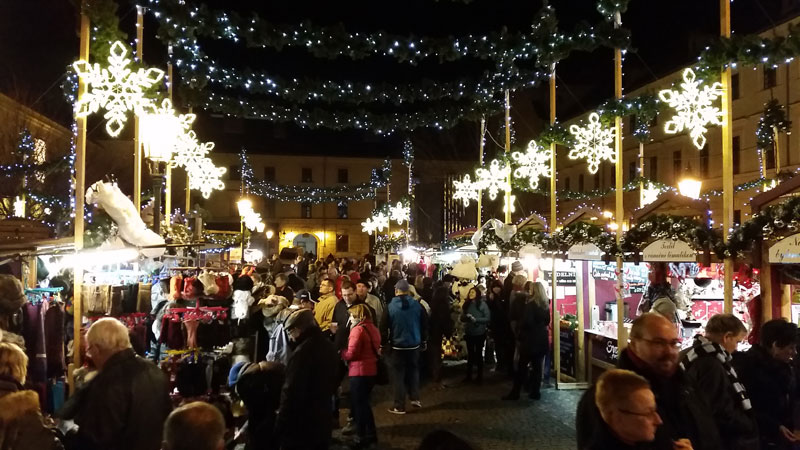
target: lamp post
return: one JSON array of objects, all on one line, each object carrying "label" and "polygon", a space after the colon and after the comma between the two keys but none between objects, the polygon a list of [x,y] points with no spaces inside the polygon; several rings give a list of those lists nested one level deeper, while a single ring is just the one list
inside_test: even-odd
[{"label": "lamp post", "polygon": [[253,206],[251,201],[247,198],[243,198],[237,202],[237,206],[240,217],[241,241],[240,247],[241,253],[241,262],[243,266],[245,262],[244,259],[245,233],[245,216],[253,211]]},{"label": "lamp post", "polygon": [[142,115],[139,121],[141,136],[139,141],[145,157],[148,161],[152,182],[154,199],[153,204],[153,232],[160,234],[162,192],[165,180],[166,166],[171,161],[177,145],[177,136],[172,115],[164,112],[158,112],[153,114]]}]

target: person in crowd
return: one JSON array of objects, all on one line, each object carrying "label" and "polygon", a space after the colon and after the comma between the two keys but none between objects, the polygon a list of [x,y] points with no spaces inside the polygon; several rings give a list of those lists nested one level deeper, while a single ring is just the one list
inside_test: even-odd
[{"label": "person in crowd", "polygon": [[484,366],[483,349],[486,340],[487,328],[490,321],[490,312],[480,285],[470,289],[466,300],[462,308],[462,315],[460,319],[465,325],[465,336],[468,355],[466,381],[471,382],[472,380],[473,367],[476,367],[477,371],[475,381],[480,384],[483,380],[483,370]]},{"label": "person in crowd", "polygon": [[[392,263],[392,269],[389,273],[389,276],[384,283],[382,288],[384,300],[388,305],[395,296],[395,286],[398,281],[403,277],[399,269],[399,260],[394,260]],[[397,262],[398,264],[394,264]]]},{"label": "person in crowd", "polygon": [[498,280],[494,279],[489,282],[489,288],[487,296],[487,302],[491,316],[488,332],[494,343],[494,355],[491,355],[496,362],[495,371],[500,372],[508,369],[506,365],[509,359],[506,353],[508,348],[513,346],[514,337],[510,325],[508,313],[508,301],[502,296],[503,284]]},{"label": "person in crowd", "polygon": [[395,414],[405,414],[406,393],[410,399],[411,405],[418,408],[422,406],[420,399],[419,384],[419,352],[425,349],[427,337],[427,317],[421,305],[409,295],[410,285],[406,280],[402,279],[395,284],[395,291],[396,295],[389,304],[386,310],[386,317],[383,323],[386,328],[383,342],[392,349],[391,354],[394,389],[394,403],[389,412]]},{"label": "person in crowd", "polygon": [[263,316],[263,326],[266,332],[264,336],[267,341],[266,361],[274,361],[286,364],[289,353],[288,339],[284,330],[284,321],[290,312],[288,300],[282,296],[274,295],[269,295],[268,297],[259,301],[259,305]]},{"label": "person in crowd", "polygon": [[374,325],[380,329],[380,321],[383,316],[384,306],[378,297],[370,293],[370,280],[362,278],[356,284],[357,303],[363,303],[369,306],[374,312]]},{"label": "person in crowd", "polygon": [[317,302],[313,298],[309,290],[303,289],[295,293],[295,300],[298,305],[301,309],[307,309],[313,311]]},{"label": "person in crowd", "polygon": [[431,312],[429,320],[430,330],[426,354],[428,357],[428,365],[431,375],[431,380],[435,383],[441,383],[441,372],[443,351],[442,344],[445,338],[451,337],[454,331],[454,322],[450,312],[451,295],[450,290],[443,285],[436,288],[433,294],[431,302]]},{"label": "person in crowd", "polygon": [[747,330],[742,321],[732,314],[718,314],[711,317],[706,324],[704,335],[697,335],[691,348],[684,352],[680,366],[695,386],[707,396],[724,448],[734,450],[754,449],[759,447],[757,429],[751,403],[746,388],[740,381],[737,373],[732,364],[732,355],[736,350],[737,346],[747,335]]},{"label": "person in crowd", "polygon": [[415,278],[413,286],[414,286],[417,292],[421,295],[425,286],[424,283],[424,275],[420,274],[417,274]]},{"label": "person in crowd", "polygon": [[370,395],[375,383],[375,377],[377,373],[377,361],[380,350],[380,334],[371,319],[371,312],[366,304],[355,304],[349,310],[352,317],[353,326],[350,333],[347,347],[342,353],[342,358],[348,362],[348,372],[350,385],[351,409],[356,427],[357,435],[356,445],[360,448],[374,447],[377,443],[377,436],[375,423],[370,402]]},{"label": "person in crowd", "polygon": [[[647,380],[633,371],[614,369],[603,373],[597,381],[593,402],[599,411],[602,420],[587,446],[578,450],[629,450],[650,448],[648,444],[655,440],[656,431],[662,422],[657,409],[655,396]],[[691,450],[685,440],[679,444],[675,442],[674,449]]]},{"label": "person in crowd", "polygon": [[278,273],[274,278],[274,284],[276,288],[275,295],[283,297],[287,299],[294,299],[294,292],[288,284],[288,277],[286,273]]},{"label": "person in crowd", "polygon": [[509,376],[514,377],[515,371],[514,365],[516,348],[516,343],[519,339],[519,325],[523,317],[525,308],[529,297],[524,290],[524,286],[527,279],[525,275],[513,275],[512,292],[505,298],[509,298],[508,305],[508,320],[512,335],[512,339],[505,342],[505,346],[503,352],[506,358],[502,365],[507,368]]},{"label": "person in crowd", "polygon": [[176,409],[168,416],[164,425],[163,443],[162,450],[223,450],[225,446],[225,421],[220,411],[214,406],[208,403],[198,401],[189,403]]},{"label": "person in crowd", "polygon": [[[664,424],[658,428],[652,447],[656,449],[674,449],[674,442],[688,439],[693,449],[721,449],[720,438],[704,393],[695,388],[678,365],[681,342],[678,338],[677,327],[673,323],[658,313],[646,313],[634,320],[630,333],[630,344],[620,353],[618,367],[622,369],[629,370],[647,379],[656,398],[657,411]],[[576,429],[578,448],[586,448],[602,420],[594,401],[596,386],[585,392],[579,403],[576,418]]]},{"label": "person in crowd", "polygon": [[[503,284],[503,293],[504,297],[510,301],[512,296],[512,292],[514,292],[515,281],[515,276],[522,276],[527,279],[526,273],[520,261],[514,261],[511,266],[511,271],[505,278]],[[523,284],[524,287],[524,281]]]},{"label": "person in crowd", "polygon": [[257,364],[247,363],[236,373],[232,384],[236,393],[247,409],[247,415],[246,430],[247,438],[245,450],[279,450],[274,434],[277,411],[280,405],[281,388],[285,381],[285,366],[279,363],[263,361]]},{"label": "person in crowd", "polygon": [[331,400],[336,390],[336,376],[340,360],[330,340],[323,335],[314,318],[314,314],[310,310],[301,309],[292,313],[286,320],[285,328],[294,344],[294,349],[288,361],[275,430],[275,438],[280,444],[282,450],[328,450],[330,444],[332,427],[331,414]]},{"label": "person in crowd", "polygon": [[334,293],[335,283],[330,279],[325,279],[321,281],[320,289],[320,295],[317,303],[314,309],[314,315],[321,330],[331,336],[337,331],[331,329],[331,323],[333,322],[334,310],[339,300]]},{"label": "person in crowd", "polygon": [[434,282],[433,278],[429,277],[424,277],[422,282],[423,286],[419,293],[420,293],[421,297],[430,303],[432,301],[434,289],[433,286]]},{"label": "person in crowd", "polygon": [[773,319],[762,325],[759,343],[752,346],[747,352],[734,354],[733,366],[750,399],[757,424],[759,437],[762,449],[791,449],[798,439],[793,422],[793,410],[796,400],[795,379],[791,363],[796,354],[797,334],[797,325],[782,319]]},{"label": "person in crowd", "polygon": [[127,328],[118,320],[111,318],[101,318],[91,325],[86,335],[87,353],[98,373],[86,386],[67,401],[58,416],[65,419],[73,419],[79,428],[75,440],[79,443],[75,448],[114,450],[158,450],[161,444],[162,426],[171,409],[168,380],[160,369],[149,361],[136,356],[132,349]]},{"label": "person in crowd", "polygon": [[667,278],[668,271],[667,264],[662,262],[651,263],[648,275],[648,284],[637,308],[639,313],[654,312],[659,313],[674,323],[679,323],[675,293]]},{"label": "person in crowd", "polygon": [[35,391],[23,389],[27,377],[28,357],[20,347],[12,343],[0,343],[0,448],[7,449],[61,450],[63,448],[54,431],[46,426],[40,410],[39,396]]},{"label": "person in crowd", "polygon": [[[542,368],[544,358],[549,349],[548,326],[550,322],[549,301],[544,285],[540,282],[535,282],[531,290],[533,294],[527,298],[522,317],[519,323],[517,337],[517,346],[519,355],[512,390],[504,399],[509,400],[518,400],[521,389],[526,382],[529,387],[529,398],[538,401],[541,397],[540,389],[542,380]],[[531,366],[530,373],[530,379],[528,379],[529,365]]]},{"label": "person in crowd", "polygon": [[478,448],[449,431],[443,430],[434,430],[426,435],[422,440],[417,450],[476,450]]}]

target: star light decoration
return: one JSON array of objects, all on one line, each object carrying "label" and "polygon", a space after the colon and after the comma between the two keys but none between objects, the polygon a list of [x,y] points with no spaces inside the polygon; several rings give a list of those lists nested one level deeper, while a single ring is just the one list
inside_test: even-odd
[{"label": "star light decoration", "polygon": [[395,221],[398,225],[410,219],[410,207],[407,205],[403,205],[403,202],[399,202],[394,206],[389,207],[389,219]]},{"label": "star light decoration", "polygon": [[601,161],[606,160],[616,164],[616,154],[612,146],[615,136],[615,128],[603,128],[597,113],[591,113],[589,116],[589,123],[583,127],[574,124],[570,126],[570,132],[575,138],[575,144],[568,155],[571,160],[583,158],[587,159],[589,172],[593,174],[597,173]]},{"label": "star light decoration", "polygon": [[660,99],[676,110],[676,114],[665,125],[664,131],[669,134],[679,133],[686,129],[690,130],[690,136],[696,148],[701,149],[706,145],[705,133],[707,132],[706,124],[722,125],[723,118],[720,109],[712,104],[723,92],[721,82],[715,82],[709,86],[701,86],[701,82],[697,80],[694,72],[690,67],[683,71],[683,80],[680,91],[671,89],[661,90],[658,95]]},{"label": "star light decoration", "polygon": [[472,182],[469,174],[465,174],[463,180],[463,181],[456,180],[452,181],[455,188],[455,192],[453,195],[453,199],[463,201],[465,207],[469,207],[469,200],[478,200],[480,188],[478,187],[477,182]]},{"label": "star light decoration", "polygon": [[487,190],[490,200],[496,200],[498,193],[501,191],[507,192],[511,190],[510,182],[508,178],[511,170],[508,164],[501,167],[501,162],[495,158],[490,164],[488,169],[480,168],[476,169],[477,185],[480,190]]},{"label": "star light decoration", "polygon": [[546,177],[548,178],[552,176],[551,164],[551,159],[552,153],[550,149],[546,149],[539,145],[533,139],[528,144],[526,153],[518,152],[512,152],[512,158],[520,165],[514,171],[514,178],[528,178],[531,189],[538,189],[539,181],[540,177]]},{"label": "star light decoration", "polygon": [[127,119],[126,112],[131,111],[138,115],[142,115],[148,110],[153,108],[153,101],[144,96],[144,91],[152,86],[163,78],[164,72],[157,68],[140,69],[134,73],[128,66],[131,61],[127,56],[128,50],[122,42],[116,41],[111,47],[108,59],[108,67],[103,68],[97,63],[92,65],[88,61],[80,60],[73,63],[74,68],[78,74],[87,84],[88,91],[83,94],[77,101],[75,105],[75,112],[78,117],[85,117],[102,109],[106,111],[104,117],[107,121],[106,130],[110,136],[117,137],[123,129]]}]

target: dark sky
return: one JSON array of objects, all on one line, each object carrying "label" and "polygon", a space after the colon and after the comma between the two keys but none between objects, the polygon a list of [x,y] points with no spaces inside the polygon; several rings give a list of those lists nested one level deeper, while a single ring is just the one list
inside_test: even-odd
[{"label": "dark sky", "polygon": [[[537,1],[501,0],[474,0],[467,4],[459,0],[349,1],[254,1],[235,1],[237,11],[255,10],[275,23],[296,24],[305,19],[320,24],[344,23],[349,30],[368,32],[382,29],[393,33],[438,36],[477,33],[506,26],[513,31],[527,28],[540,5]],[[0,0],[0,90],[65,124],[70,122],[69,106],[63,102],[59,86],[64,67],[77,55],[76,13],[72,2],[65,0]],[[718,1],[708,0],[632,0],[628,11],[623,17],[623,26],[632,30],[634,52],[629,52],[624,65],[624,86],[627,91],[690,63],[719,32]],[[243,146],[271,151],[341,154],[370,155],[398,154],[403,145],[401,137],[381,138],[359,131],[340,132],[302,130],[291,124],[276,125],[252,119],[239,124],[203,115],[196,126],[202,138],[218,140],[219,147],[234,151]],[[301,50],[278,52],[263,50],[247,51],[219,44],[210,48],[231,64],[267,67],[284,76],[314,76],[334,79],[410,81],[425,77],[443,80],[480,72],[486,63],[474,61],[440,64],[432,60],[415,67],[376,57],[365,61],[318,61]],[[558,111],[562,120],[594,106],[613,95],[613,51],[601,49],[591,54],[577,53],[559,65]],[[448,131],[421,130],[412,134],[419,156],[447,159],[477,157],[477,124],[467,123]],[[798,13],[798,0],[736,0],[733,4],[733,30],[740,34],[758,31]],[[514,95],[515,126],[520,138],[532,136],[540,130],[540,118],[547,115],[546,89],[542,87]],[[581,20],[596,24],[600,19],[592,0],[552,0],[563,29],[568,30]],[[146,21],[145,58],[149,64],[164,66],[165,49],[154,36],[156,21],[151,17]],[[132,2],[121,0],[119,12],[123,29],[133,35],[135,15]],[[226,126],[241,126],[245,133],[232,135],[220,132]],[[232,1],[207,0],[211,7],[231,8]],[[489,120],[490,128],[496,130],[499,118]]]}]

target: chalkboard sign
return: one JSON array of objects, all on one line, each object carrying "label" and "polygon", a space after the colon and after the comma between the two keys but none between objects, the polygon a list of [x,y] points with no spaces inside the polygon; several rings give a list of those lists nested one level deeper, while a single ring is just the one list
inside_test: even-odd
[{"label": "chalkboard sign", "polygon": [[561,373],[570,377],[576,378],[576,331],[569,328],[569,326],[562,325],[560,328],[560,369]]},{"label": "chalkboard sign", "polygon": [[616,366],[618,361],[618,350],[617,339],[594,334],[590,334],[592,341],[592,358],[593,358],[611,365]]}]

